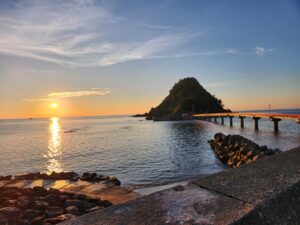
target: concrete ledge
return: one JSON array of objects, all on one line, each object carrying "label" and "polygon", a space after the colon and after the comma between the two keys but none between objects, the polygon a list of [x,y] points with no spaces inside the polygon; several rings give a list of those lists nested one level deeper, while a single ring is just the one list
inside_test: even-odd
[{"label": "concrete ledge", "polygon": [[236,220],[236,218],[240,218],[251,210],[253,206],[208,190],[202,189],[192,183],[185,186],[178,186],[140,198],[122,205],[113,206],[100,211],[83,216],[63,223],[65,225],[96,225],[119,224],[129,224],[136,225],[147,224],[151,225],[160,224],[228,224]]},{"label": "concrete ledge", "polygon": [[269,199],[257,207],[242,218],[231,225],[247,225],[251,224],[262,225],[299,225],[300,221],[300,181],[291,187],[290,187]]},{"label": "concrete ledge", "polygon": [[[269,225],[278,224],[297,224],[300,212],[299,202],[300,160],[300,147],[292,150],[260,160],[256,162],[209,176],[195,180],[184,186],[181,185],[151,194],[128,202],[124,204],[114,206],[85,215],[61,224],[62,225],[123,225],[127,224],[136,225],[189,224],[214,225],[222,225],[234,223],[243,225],[248,224]],[[285,189],[290,191],[280,194]]]},{"label": "concrete ledge", "polygon": [[227,170],[210,176],[200,178],[192,182],[202,188],[209,189],[240,200],[249,203],[256,205],[267,199],[271,196],[300,181],[300,147],[271,156],[262,159],[252,163],[243,165],[239,168]]}]

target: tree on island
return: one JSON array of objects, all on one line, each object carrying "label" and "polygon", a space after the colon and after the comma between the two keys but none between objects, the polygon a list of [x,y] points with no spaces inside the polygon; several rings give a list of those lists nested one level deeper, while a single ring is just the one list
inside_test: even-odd
[{"label": "tree on island", "polygon": [[223,105],[222,100],[217,98],[204,89],[196,79],[192,77],[187,77],[189,78],[180,79],[172,88],[169,92],[169,95],[156,107],[151,109],[147,115],[146,119],[153,120],[173,120],[182,119],[186,116],[196,113],[207,113],[226,112],[231,110],[225,110]]}]

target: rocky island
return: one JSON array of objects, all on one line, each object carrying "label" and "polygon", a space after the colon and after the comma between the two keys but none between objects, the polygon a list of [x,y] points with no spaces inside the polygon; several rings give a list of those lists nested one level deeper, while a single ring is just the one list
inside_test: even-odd
[{"label": "rocky island", "polygon": [[145,115],[147,120],[152,120],[156,121],[163,120],[176,120],[187,119],[191,118],[191,115],[195,113],[207,113],[226,112],[231,110],[225,110],[222,101],[211,94],[203,88],[196,78],[190,77],[186,77],[188,78],[181,79],[174,85],[170,91],[168,96],[157,107],[153,108],[147,113]]}]

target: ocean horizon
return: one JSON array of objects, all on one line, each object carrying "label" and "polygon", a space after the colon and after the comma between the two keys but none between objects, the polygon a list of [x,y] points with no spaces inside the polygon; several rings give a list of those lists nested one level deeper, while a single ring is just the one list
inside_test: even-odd
[{"label": "ocean horizon", "polygon": [[[289,108],[285,109],[269,109],[271,110],[265,109],[260,109],[242,110],[234,110],[231,112],[268,112],[273,113],[292,114],[299,114],[300,110],[300,108]],[[96,117],[101,118],[111,118],[123,116],[125,117],[128,116],[132,116],[136,114],[113,114],[111,115],[95,115],[71,116],[51,116],[53,117],[57,117],[66,119],[71,118],[69,119],[83,118],[87,118],[91,117],[92,118]],[[38,119],[48,119],[52,117],[26,117],[24,118],[0,118],[0,122],[2,120],[19,120]]]}]

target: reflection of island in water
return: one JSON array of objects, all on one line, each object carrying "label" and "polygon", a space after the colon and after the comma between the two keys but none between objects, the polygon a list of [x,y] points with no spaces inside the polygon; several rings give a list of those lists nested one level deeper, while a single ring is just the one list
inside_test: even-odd
[{"label": "reflection of island in water", "polygon": [[62,155],[61,140],[61,127],[59,122],[59,118],[55,117],[50,118],[49,132],[48,130],[49,135],[48,142],[48,149],[47,154],[43,156],[48,159],[46,165],[48,175],[49,174],[53,172],[62,172],[63,170],[60,156]]}]

